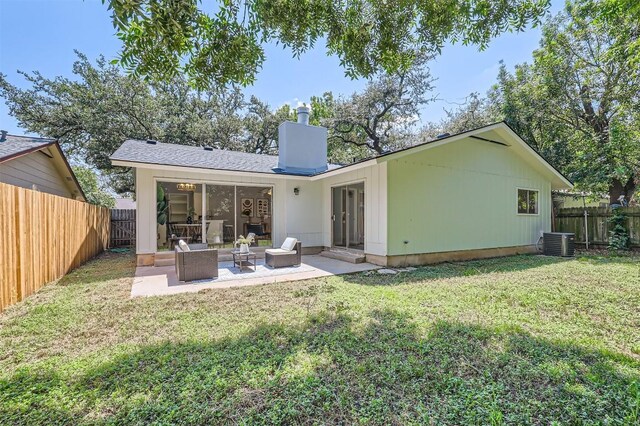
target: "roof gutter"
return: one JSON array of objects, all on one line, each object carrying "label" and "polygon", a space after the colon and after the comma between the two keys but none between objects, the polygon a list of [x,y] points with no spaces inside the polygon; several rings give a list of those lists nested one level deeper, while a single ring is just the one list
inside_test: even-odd
[{"label": "roof gutter", "polygon": [[239,172],[246,176],[262,178],[268,177],[278,179],[292,179],[309,180],[310,176],[286,174],[262,172],[253,172],[241,170],[228,170],[207,168],[195,167],[179,166],[163,164],[150,163],[130,161],[111,159],[112,166],[139,168],[139,169],[162,170],[167,170],[180,172],[199,173],[205,174],[208,173],[214,173],[229,176],[237,176]]}]

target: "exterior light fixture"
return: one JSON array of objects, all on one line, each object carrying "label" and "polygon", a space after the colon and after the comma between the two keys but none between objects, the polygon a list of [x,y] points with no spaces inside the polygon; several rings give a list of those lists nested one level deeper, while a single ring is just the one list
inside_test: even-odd
[{"label": "exterior light fixture", "polygon": [[177,190],[182,191],[195,191],[196,187],[196,185],[191,183],[178,183],[177,186]]},{"label": "exterior light fixture", "polygon": [[295,187],[294,190],[294,195],[297,195],[295,196],[299,195],[300,191],[300,188],[299,187]]}]

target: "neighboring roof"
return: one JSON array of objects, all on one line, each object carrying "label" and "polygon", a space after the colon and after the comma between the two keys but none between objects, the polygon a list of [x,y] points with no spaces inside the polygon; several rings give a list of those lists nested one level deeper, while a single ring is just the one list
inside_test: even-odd
[{"label": "neighboring roof", "polygon": [[70,182],[83,200],[87,199],[81,187],[57,140],[49,138],[43,138],[5,134],[3,142],[0,142],[0,164],[31,153],[39,151],[47,151],[49,156],[59,164],[58,169],[63,178],[70,177]]},{"label": "neighboring roof", "polygon": [[[274,170],[278,165],[278,156],[242,152],[236,151],[215,149],[166,143],[151,141],[127,140],[109,157],[113,161],[121,161],[125,162],[188,167],[207,169],[246,172],[276,174],[286,174]],[[330,170],[340,166],[329,165]]]},{"label": "neighboring roof", "polygon": [[[215,149],[206,150],[202,147],[198,147],[134,140],[126,140],[110,158],[120,165],[136,167],[137,164],[148,164],[255,173],[286,174],[274,171],[278,163],[278,156],[257,154]],[[553,181],[553,189],[571,188],[573,184],[542,156],[532,148],[510,127],[504,122],[498,122],[474,129],[433,139],[416,145],[382,154],[343,166],[329,165],[328,170],[307,177],[317,179],[329,174],[341,173],[357,167],[361,167],[382,162],[419,151],[466,138],[512,147],[521,155],[531,159],[542,172],[547,174]]]},{"label": "neighboring roof", "polygon": [[28,137],[30,136],[19,136],[6,134],[4,142],[0,142],[0,162],[7,161],[13,158],[33,152],[56,143],[55,139]]}]

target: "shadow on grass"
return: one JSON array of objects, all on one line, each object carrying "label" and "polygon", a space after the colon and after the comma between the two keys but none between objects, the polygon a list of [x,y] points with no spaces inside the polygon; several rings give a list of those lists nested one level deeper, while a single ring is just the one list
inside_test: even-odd
[{"label": "shadow on grass", "polygon": [[0,424],[114,423],[121,424],[238,424],[295,424],[321,422],[329,424],[425,424],[549,424],[554,421],[570,424],[594,423],[638,424],[640,363],[636,360],[536,338],[518,329],[501,330],[441,321],[425,332],[418,330],[409,318],[392,311],[377,311],[360,323],[336,312],[315,316],[300,328],[265,324],[240,337],[204,342],[168,343],[142,347],[93,366],[88,361],[65,368],[64,372],[51,369],[25,369],[0,381]]}]

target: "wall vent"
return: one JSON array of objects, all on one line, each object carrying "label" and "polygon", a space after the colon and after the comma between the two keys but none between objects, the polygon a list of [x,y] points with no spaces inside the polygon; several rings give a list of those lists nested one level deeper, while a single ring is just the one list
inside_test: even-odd
[{"label": "wall vent", "polygon": [[202,148],[206,151],[213,151],[213,147],[209,146],[205,146]]},{"label": "wall vent", "polygon": [[148,144],[155,145],[157,144],[157,141],[149,139],[150,140],[146,140],[147,145]]}]

